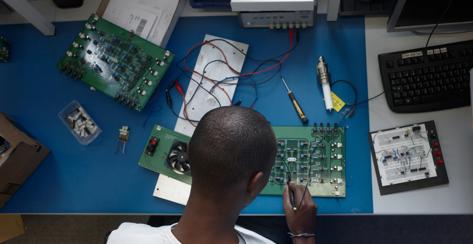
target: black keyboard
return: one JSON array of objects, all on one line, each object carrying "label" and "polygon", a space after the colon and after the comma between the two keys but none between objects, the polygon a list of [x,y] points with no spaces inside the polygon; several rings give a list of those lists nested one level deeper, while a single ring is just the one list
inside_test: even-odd
[{"label": "black keyboard", "polygon": [[389,107],[392,111],[400,113],[409,113],[433,111],[468,106],[470,103],[470,69],[473,68],[473,40],[442,45],[383,54],[378,55],[378,58],[383,85]]}]

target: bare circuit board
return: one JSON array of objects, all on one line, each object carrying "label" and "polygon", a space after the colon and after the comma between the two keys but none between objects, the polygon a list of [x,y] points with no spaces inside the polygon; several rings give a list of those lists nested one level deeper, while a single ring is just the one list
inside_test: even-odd
[{"label": "bare circuit board", "polygon": [[345,176],[345,128],[334,125],[327,124],[327,125],[320,124],[312,127],[272,127],[277,138],[278,150],[276,161],[273,167],[269,181],[261,194],[272,195],[281,195],[288,180],[298,184],[307,185],[312,196],[335,197],[345,197],[346,193]]},{"label": "bare circuit board", "polygon": [[448,178],[442,153],[434,122],[429,120],[428,122],[416,124],[374,132],[370,132],[370,137],[373,160],[376,172],[381,195],[399,192],[448,183]]},{"label": "bare circuit board", "polygon": [[4,37],[0,36],[0,62],[8,62],[9,58],[9,44]]},{"label": "bare circuit board", "polygon": [[[273,127],[278,141],[278,153],[276,161],[272,170],[269,182],[261,194],[268,195],[281,195],[288,179],[299,184],[308,184],[308,189],[313,196],[336,197],[344,197],[346,193],[345,182],[345,128],[334,125],[318,125],[313,127]],[[191,183],[190,169],[191,165],[187,157],[187,144],[190,138],[186,136],[157,125],[153,129],[139,162],[140,166],[189,184]]]},{"label": "bare circuit board", "polygon": [[73,78],[82,80],[94,90],[98,90],[112,97],[121,103],[138,111],[143,109],[155,91],[160,81],[170,65],[174,57],[172,53],[157,46],[148,41],[105,20],[96,15],[92,15],[86,23],[84,28],[75,39],[58,65],[59,69]]}]

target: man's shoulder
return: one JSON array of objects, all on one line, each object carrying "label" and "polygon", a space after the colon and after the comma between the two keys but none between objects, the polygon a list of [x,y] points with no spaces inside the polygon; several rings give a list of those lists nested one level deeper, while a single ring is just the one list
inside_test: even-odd
[{"label": "man's shoulder", "polygon": [[235,228],[235,229],[244,240],[244,243],[250,244],[251,243],[272,244],[274,244],[274,242],[262,236],[255,232],[236,225]]},{"label": "man's shoulder", "polygon": [[119,228],[113,231],[108,238],[107,244],[144,243],[142,244],[153,243],[179,244],[180,243],[174,236],[171,231],[172,225],[157,227],[153,227],[145,224],[133,223],[124,223],[119,226]]}]

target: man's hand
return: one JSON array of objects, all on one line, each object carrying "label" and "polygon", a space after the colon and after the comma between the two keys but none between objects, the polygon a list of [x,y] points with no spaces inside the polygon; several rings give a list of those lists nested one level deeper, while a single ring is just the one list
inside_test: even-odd
[{"label": "man's hand", "polygon": [[[315,233],[315,229],[317,208],[308,190],[304,195],[305,186],[297,185],[290,183],[289,186],[286,185],[283,195],[283,204],[285,212],[287,224],[290,231],[295,235],[304,233],[313,234]],[[298,238],[294,238],[292,243],[315,243],[315,238],[305,238],[302,237]],[[297,209],[293,210],[290,198],[290,191],[294,192],[294,198]]]}]

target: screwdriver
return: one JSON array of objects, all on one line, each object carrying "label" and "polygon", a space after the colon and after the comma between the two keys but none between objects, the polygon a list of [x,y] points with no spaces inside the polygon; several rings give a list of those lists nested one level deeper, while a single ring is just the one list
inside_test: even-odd
[{"label": "screwdriver", "polygon": [[288,95],[298,115],[300,119],[304,125],[308,124],[308,119],[302,109],[295,97],[294,93],[290,90],[284,78],[285,77],[281,77],[282,81],[286,88],[288,92]]}]

